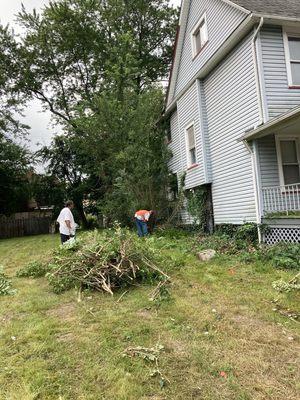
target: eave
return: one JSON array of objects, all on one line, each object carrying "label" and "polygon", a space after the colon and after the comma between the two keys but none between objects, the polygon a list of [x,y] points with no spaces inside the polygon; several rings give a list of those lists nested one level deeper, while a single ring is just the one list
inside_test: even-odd
[{"label": "eave", "polygon": [[246,141],[248,142],[257,139],[261,138],[268,135],[285,128],[287,126],[291,123],[295,122],[300,116],[300,106],[294,108],[286,113],[285,113],[250,131],[248,131],[241,137],[240,137],[238,141]]}]

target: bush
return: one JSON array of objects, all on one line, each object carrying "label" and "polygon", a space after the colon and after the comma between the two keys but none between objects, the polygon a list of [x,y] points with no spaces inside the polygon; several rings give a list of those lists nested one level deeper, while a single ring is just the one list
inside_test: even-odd
[{"label": "bush", "polygon": [[44,263],[45,264],[35,261],[28,263],[25,267],[24,267],[19,270],[16,275],[18,277],[29,278],[33,278],[33,279],[37,278],[44,277],[49,270],[48,266]]},{"label": "bush", "polygon": [[75,287],[80,287],[107,292],[111,294],[119,288],[138,283],[146,282],[150,283],[156,280],[161,280],[168,278],[157,266],[164,265],[164,267],[168,264],[168,260],[158,255],[154,248],[151,247],[149,240],[139,238],[128,230],[117,227],[114,229],[108,230],[100,233],[96,231],[84,234],[74,247],[63,246],[56,251],[52,260],[49,265],[50,271],[47,275],[50,284],[55,292],[59,293]]},{"label": "bush", "polygon": [[263,246],[252,253],[247,254],[243,254],[242,261],[249,263],[257,261],[264,262],[269,262],[274,267],[279,269],[283,269],[294,270],[300,269],[300,244],[280,243],[272,246]]},{"label": "bush", "polygon": [[11,281],[8,279],[4,273],[4,269],[3,266],[0,266],[0,295],[12,295],[16,293],[16,290],[12,289]]},{"label": "bush", "polygon": [[99,227],[99,222],[96,216],[89,214],[86,217],[86,224],[85,228],[88,230],[90,230],[95,229]]}]

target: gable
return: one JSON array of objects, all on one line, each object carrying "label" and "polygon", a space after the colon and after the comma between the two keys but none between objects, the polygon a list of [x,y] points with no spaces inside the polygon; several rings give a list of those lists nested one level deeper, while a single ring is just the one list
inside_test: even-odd
[{"label": "gable", "polygon": [[[182,6],[180,24],[180,31],[178,36],[172,74],[170,81],[167,104],[170,104],[173,100],[193,77],[204,65],[248,15],[246,10],[244,11],[240,8],[229,4],[223,0],[184,0]],[[206,15],[208,34],[208,42],[198,55],[193,58],[192,41],[192,34],[193,30],[201,18],[204,14]]]}]

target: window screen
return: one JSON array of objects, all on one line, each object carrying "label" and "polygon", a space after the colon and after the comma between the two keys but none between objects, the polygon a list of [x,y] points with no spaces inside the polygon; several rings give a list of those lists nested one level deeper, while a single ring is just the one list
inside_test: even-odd
[{"label": "window screen", "polygon": [[300,183],[300,169],[297,146],[298,144],[296,140],[282,140],[280,143],[282,161],[282,165],[284,178],[284,184],[287,185],[298,183]]}]

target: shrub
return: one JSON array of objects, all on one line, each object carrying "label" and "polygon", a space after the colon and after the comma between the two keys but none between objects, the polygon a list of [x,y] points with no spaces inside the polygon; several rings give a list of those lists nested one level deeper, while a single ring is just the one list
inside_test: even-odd
[{"label": "shrub", "polygon": [[262,258],[266,258],[271,261],[275,268],[282,269],[300,269],[300,244],[294,244],[282,243],[271,247],[267,249],[266,254],[262,253]]},{"label": "shrub", "polygon": [[44,264],[37,261],[33,261],[28,264],[19,270],[16,275],[17,277],[30,278],[34,278],[32,279],[43,277],[45,276],[49,269],[47,265],[48,264]]},{"label": "shrub", "polygon": [[11,281],[10,281],[4,273],[4,269],[3,266],[0,266],[0,295],[12,295],[16,293],[16,290],[12,289]]},{"label": "shrub", "polygon": [[276,268],[281,269],[288,269],[295,270],[300,269],[300,244],[280,243],[272,246],[263,246],[255,251],[255,252],[243,255],[242,261],[249,263],[257,261],[264,262],[268,262]]}]

